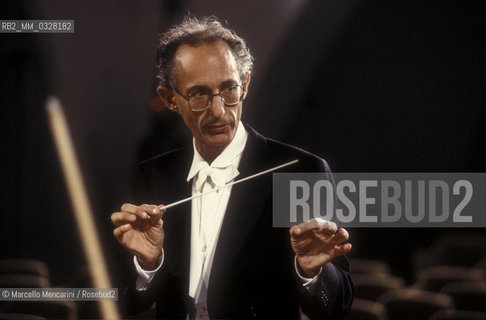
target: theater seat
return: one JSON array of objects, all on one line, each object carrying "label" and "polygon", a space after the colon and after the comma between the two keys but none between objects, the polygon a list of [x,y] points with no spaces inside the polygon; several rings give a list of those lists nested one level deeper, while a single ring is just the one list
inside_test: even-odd
[{"label": "theater seat", "polygon": [[46,264],[42,262],[37,260],[25,259],[0,259],[0,274],[26,274],[42,276],[48,279],[50,277],[48,268]]},{"label": "theater seat", "polygon": [[355,297],[361,299],[365,299],[373,301],[377,301],[380,296],[389,291],[398,289],[403,288],[405,283],[403,279],[389,274],[384,274],[377,273],[373,274],[357,274],[353,275],[353,280],[356,286]]},{"label": "theater seat", "polygon": [[486,318],[486,313],[482,312],[469,311],[459,310],[443,310],[435,313],[428,319],[431,320],[485,320]]},{"label": "theater seat", "polygon": [[387,319],[385,310],[384,306],[380,303],[359,299],[354,299],[353,304],[350,311],[344,318],[344,320],[385,320]]},{"label": "theater seat", "polygon": [[427,319],[436,312],[441,310],[452,309],[454,308],[454,304],[451,298],[444,294],[424,291],[413,289],[399,289],[384,294],[378,301],[384,305],[389,319],[392,320],[422,320]]},{"label": "theater seat", "polygon": [[442,288],[441,292],[450,296],[454,301],[456,309],[465,310],[486,312],[486,283],[482,282],[453,282],[448,284],[447,284]]},{"label": "theater seat", "polygon": [[350,259],[350,266],[352,274],[373,273],[390,273],[390,269],[389,265],[385,262],[379,260],[365,259]]},{"label": "theater seat", "polygon": [[475,266],[482,258],[486,257],[486,236],[475,234],[469,232],[465,233],[461,232],[462,233],[447,234],[438,239],[432,247],[415,251],[413,259],[414,261],[414,267],[416,274],[428,267],[444,265],[470,267]]},{"label": "theater seat", "polygon": [[442,288],[445,285],[452,282],[465,281],[481,282],[485,280],[484,271],[478,268],[474,268],[451,266],[434,266],[422,270],[419,274],[418,280],[415,286],[418,289],[429,291],[439,292]]},{"label": "theater seat", "polygon": [[23,274],[0,274],[0,287],[3,288],[50,288],[50,281],[45,277],[37,275]]}]

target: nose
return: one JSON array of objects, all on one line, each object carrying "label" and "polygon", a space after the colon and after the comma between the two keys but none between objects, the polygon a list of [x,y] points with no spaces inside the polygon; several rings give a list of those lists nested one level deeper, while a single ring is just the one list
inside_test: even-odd
[{"label": "nose", "polygon": [[222,100],[221,96],[217,95],[216,95],[212,97],[212,102],[211,100],[209,109],[212,115],[217,118],[221,118],[224,116],[225,112],[225,105]]}]

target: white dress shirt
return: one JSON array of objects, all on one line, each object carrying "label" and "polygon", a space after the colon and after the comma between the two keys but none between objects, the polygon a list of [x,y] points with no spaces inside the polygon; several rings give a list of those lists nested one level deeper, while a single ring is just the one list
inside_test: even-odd
[{"label": "white dress shirt", "polygon": [[[207,288],[217,242],[231,191],[231,186],[192,200],[191,227],[190,277],[189,282],[189,295],[195,299],[195,303],[198,303],[200,291],[203,284]],[[192,194],[201,193],[222,186],[236,178],[239,174],[238,169],[242,154],[246,144],[248,135],[240,121],[235,135],[231,142],[211,164],[207,163],[197,150],[194,143],[194,155],[192,165],[187,177],[187,181],[193,180]]]}]

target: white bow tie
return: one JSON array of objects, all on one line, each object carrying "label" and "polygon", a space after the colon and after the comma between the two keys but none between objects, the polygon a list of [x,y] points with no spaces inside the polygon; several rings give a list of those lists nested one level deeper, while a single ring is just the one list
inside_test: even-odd
[{"label": "white bow tie", "polygon": [[233,165],[230,165],[225,167],[212,167],[206,166],[199,170],[195,183],[195,187],[197,192],[202,192],[202,188],[203,184],[207,181],[213,188],[223,186],[227,183],[234,179],[239,173],[237,169],[235,169]]}]

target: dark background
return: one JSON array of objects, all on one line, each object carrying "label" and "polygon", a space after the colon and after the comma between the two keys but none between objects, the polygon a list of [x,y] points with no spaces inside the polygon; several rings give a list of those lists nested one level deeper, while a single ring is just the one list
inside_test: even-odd
[{"label": "dark background", "polygon": [[[70,283],[83,268],[84,259],[60,167],[48,128],[43,102],[50,93],[59,96],[65,108],[99,230],[112,273],[117,274],[116,258],[120,249],[113,237],[109,217],[122,203],[130,200],[132,171],[137,161],[191,140],[182,122],[168,111],[156,113],[150,107],[155,91],[154,70],[157,34],[173,23],[180,22],[187,12],[197,16],[214,14],[245,38],[255,57],[255,70],[248,97],[244,104],[244,119],[263,134],[304,148],[325,158],[335,172],[485,172],[486,105],[486,11],[481,1],[294,1],[290,0],[202,1],[2,1],[0,19],[74,19],[74,34],[0,34],[1,164],[0,258],[30,258],[45,261],[51,270],[53,285]],[[378,258],[390,262],[393,272],[412,282],[411,254],[432,245],[437,237],[450,233],[481,234],[485,229],[352,229],[350,233],[354,248],[351,257]]]}]

